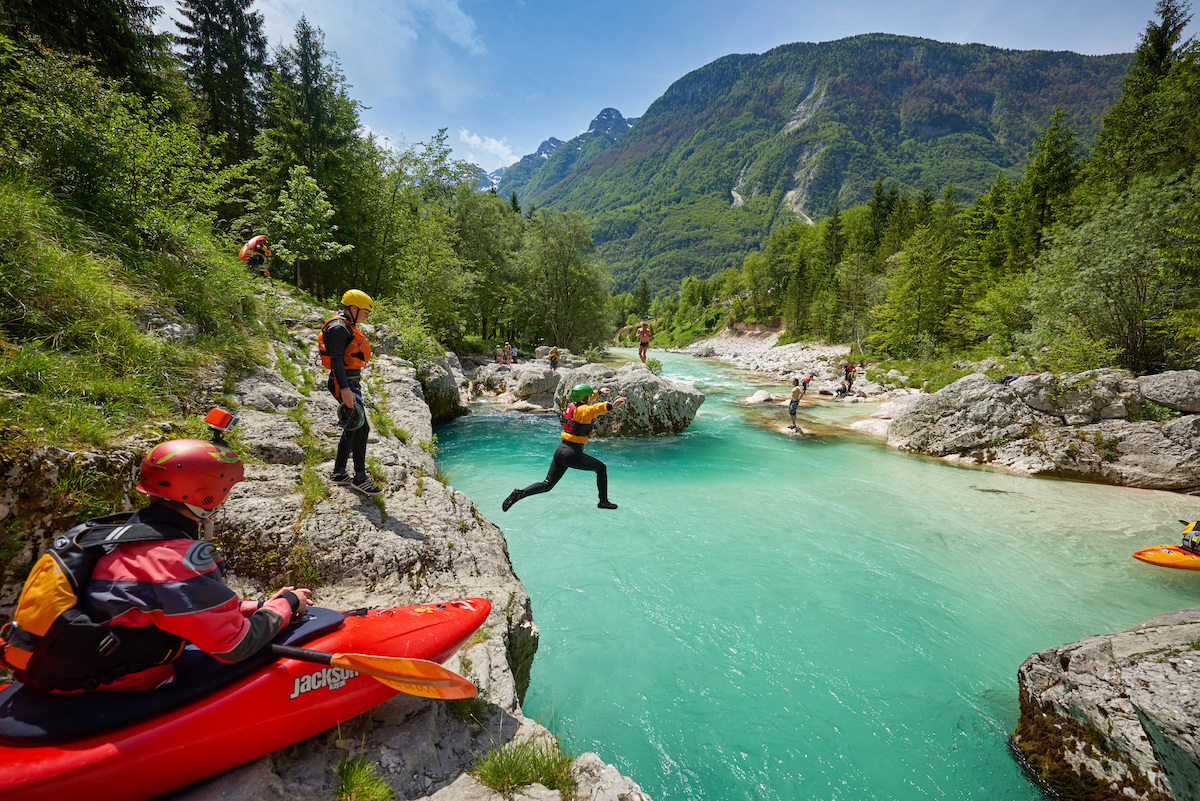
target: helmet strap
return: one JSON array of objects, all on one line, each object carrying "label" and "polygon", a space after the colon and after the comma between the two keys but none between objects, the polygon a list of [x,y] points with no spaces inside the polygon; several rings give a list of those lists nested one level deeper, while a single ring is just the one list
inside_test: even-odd
[{"label": "helmet strap", "polygon": [[211,509],[205,509],[201,507],[184,502],[182,502],[192,514],[201,520],[207,520],[212,517],[215,516],[220,509],[220,504],[218,507]]}]

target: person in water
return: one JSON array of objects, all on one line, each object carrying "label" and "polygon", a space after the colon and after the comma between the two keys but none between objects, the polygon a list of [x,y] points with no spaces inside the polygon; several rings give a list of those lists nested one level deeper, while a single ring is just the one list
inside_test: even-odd
[{"label": "person in water", "polygon": [[569,468],[591,471],[595,473],[599,500],[598,509],[617,509],[617,504],[608,501],[606,464],[582,451],[594,427],[592,422],[596,417],[622,405],[627,398],[621,397],[611,401],[594,402],[601,393],[610,395],[610,390],[603,389],[595,393],[590,385],[580,384],[571,388],[570,401],[564,414],[561,440],[553,456],[551,465],[544,480],[521,489],[514,489],[503,502],[502,509],[506,512],[519,500],[530,495],[548,492],[555,486]]},{"label": "person in water", "polygon": [[71,661],[69,679],[60,675],[47,689],[53,692],[150,690],[175,681],[173,663],[188,642],[226,664],[239,662],[259,652],[289,622],[305,615],[312,591],[285,586],[264,602],[243,601],[223,581],[224,561],[214,545],[200,538],[200,524],[218,512],[235,484],[244,479],[244,467],[236,451],[207,441],[184,439],[160,443],[142,459],[137,490],[153,498],[150,505],[132,513],[114,533],[133,528],[153,529],[161,538],[119,543],[96,562],[85,590],[88,615],[112,629],[116,646],[103,656]]},{"label": "person in water", "polygon": [[793,430],[797,430],[796,415],[800,399],[803,395],[803,391],[800,385],[800,380],[797,378],[793,378],[793,385],[788,410],[791,420],[791,424],[787,427]]}]

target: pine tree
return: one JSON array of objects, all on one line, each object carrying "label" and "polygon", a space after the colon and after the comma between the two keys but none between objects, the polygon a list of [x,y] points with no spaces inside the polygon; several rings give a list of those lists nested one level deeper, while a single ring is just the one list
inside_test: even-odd
[{"label": "pine tree", "polygon": [[649,309],[651,301],[650,289],[646,278],[642,278],[637,287],[633,299],[633,312],[640,317],[645,315]]},{"label": "pine tree", "polygon": [[186,22],[176,23],[182,34],[178,39],[185,48],[181,57],[187,68],[188,82],[204,102],[206,112],[205,129],[209,134],[227,134],[223,156],[228,163],[249,158],[253,153],[253,140],[261,121],[261,82],[265,72],[266,46],[262,13],[250,11],[253,0],[180,0],[179,9]]},{"label": "pine tree", "polygon": [[145,98],[164,93],[164,73],[170,70],[169,34],[154,32],[152,26],[162,9],[143,0],[5,0],[0,5],[0,33],[18,42],[28,44],[35,37],[52,49],[88,56],[93,59],[99,73],[105,77],[127,82],[134,91]]},{"label": "pine tree", "polygon": [[1193,39],[1183,40],[1183,33],[1191,19],[1190,6],[1185,0],[1159,0],[1156,7],[1159,20],[1148,23],[1125,80],[1122,96],[1105,116],[1094,154],[1088,165],[1088,183],[1094,187],[1111,183],[1121,190],[1140,174],[1153,170],[1159,162],[1170,159],[1174,138],[1161,122],[1162,112],[1157,95],[1162,82],[1195,46]]}]

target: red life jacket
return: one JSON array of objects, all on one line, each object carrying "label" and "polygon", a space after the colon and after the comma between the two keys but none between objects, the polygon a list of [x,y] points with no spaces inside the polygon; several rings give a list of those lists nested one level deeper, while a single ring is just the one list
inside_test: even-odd
[{"label": "red life jacket", "polygon": [[352,341],[347,347],[343,355],[346,370],[361,370],[370,360],[372,353],[371,346],[364,334],[339,313],[324,322],[318,334],[318,354],[321,366],[326,369],[331,369],[332,365],[331,358],[326,349],[324,341],[324,335],[328,327],[332,324],[340,324],[349,328],[352,335]]},{"label": "red life jacket", "polygon": [[566,409],[562,423],[563,427],[563,432],[569,435],[584,437],[589,437],[594,429],[594,424],[578,422],[573,419],[573,415],[576,408],[577,404],[571,402]]}]

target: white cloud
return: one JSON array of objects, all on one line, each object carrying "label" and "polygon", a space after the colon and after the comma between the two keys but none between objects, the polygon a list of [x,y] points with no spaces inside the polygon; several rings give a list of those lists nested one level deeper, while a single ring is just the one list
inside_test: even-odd
[{"label": "white cloud", "polygon": [[482,137],[463,128],[459,130],[459,141],[466,145],[469,151],[466,159],[477,163],[486,170],[491,171],[501,167],[507,167],[519,160],[507,143],[507,139],[498,140],[490,137]]},{"label": "white cloud", "polygon": [[335,5],[315,0],[258,0],[255,7],[264,14],[266,28],[273,43],[281,40],[290,42],[292,28],[302,14],[328,34],[336,31],[345,34],[338,39],[356,42],[355,48],[378,52],[411,50],[423,37],[433,36],[444,39],[473,55],[485,54],[487,50],[473,18],[459,7],[459,0],[346,0]]}]

